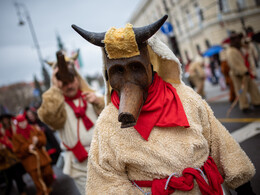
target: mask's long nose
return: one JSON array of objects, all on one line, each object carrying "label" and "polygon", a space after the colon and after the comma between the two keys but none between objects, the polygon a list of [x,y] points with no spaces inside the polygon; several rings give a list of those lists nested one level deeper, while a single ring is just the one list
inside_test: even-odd
[{"label": "mask's long nose", "polygon": [[137,120],[141,110],[141,108],[143,104],[143,95],[144,97],[143,91],[139,86],[131,83],[126,83],[120,93],[120,101],[119,110],[118,121],[121,122],[121,128],[125,128],[133,126],[136,124]]}]

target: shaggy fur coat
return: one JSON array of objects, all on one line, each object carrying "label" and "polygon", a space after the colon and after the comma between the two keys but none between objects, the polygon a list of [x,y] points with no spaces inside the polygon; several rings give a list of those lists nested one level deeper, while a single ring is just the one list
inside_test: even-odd
[{"label": "shaggy fur coat", "polygon": [[[88,167],[87,190],[87,194],[142,194],[139,189],[132,185],[131,180],[152,180],[156,178],[164,178],[175,172],[181,174],[182,170],[188,167],[198,168],[202,166],[207,159],[209,155],[213,157],[223,178],[228,186],[233,189],[245,183],[251,179],[255,173],[255,168],[245,153],[221,123],[215,117],[212,110],[202,98],[189,87],[182,84],[173,84],[181,100],[191,128],[177,127],[172,127],[166,128],[158,127],[154,127],[151,133],[148,142],[144,140],[133,127],[121,129],[120,124],[116,119],[118,114],[118,111],[111,102],[102,112],[97,122],[91,147]],[[189,192],[175,191],[175,195],[182,194],[201,194],[196,183],[194,189]],[[150,191],[149,188],[144,191]]]}]

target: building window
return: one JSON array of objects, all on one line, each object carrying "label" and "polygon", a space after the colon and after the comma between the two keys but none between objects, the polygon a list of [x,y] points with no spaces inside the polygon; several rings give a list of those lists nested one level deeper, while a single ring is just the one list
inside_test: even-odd
[{"label": "building window", "polygon": [[211,45],[208,39],[206,39],[205,42],[206,47],[209,48],[211,47]]},{"label": "building window", "polygon": [[200,45],[196,44],[197,53],[201,55],[201,52]]},{"label": "building window", "polygon": [[196,2],[194,5],[194,6],[199,22],[200,23],[202,23],[203,19],[204,21],[203,11],[202,10]]},{"label": "building window", "polygon": [[230,9],[228,0],[219,0],[219,8],[221,12],[228,12]]},{"label": "building window", "polygon": [[239,10],[244,9],[246,6],[245,1],[243,0],[237,0],[238,11]]},{"label": "building window", "polygon": [[189,27],[193,27],[194,25],[191,14],[190,14],[189,10],[186,10],[186,16]]}]

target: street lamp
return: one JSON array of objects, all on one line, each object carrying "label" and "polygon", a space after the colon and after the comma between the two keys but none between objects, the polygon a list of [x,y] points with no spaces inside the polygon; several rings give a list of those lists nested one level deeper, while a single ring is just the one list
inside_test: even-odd
[{"label": "street lamp", "polygon": [[25,25],[25,21],[23,19],[21,10],[23,10],[23,12],[25,16],[27,22],[29,26],[30,31],[33,39],[34,44],[36,48],[39,60],[42,68],[44,79],[44,83],[46,88],[48,89],[50,86],[50,79],[47,71],[45,68],[44,63],[41,52],[40,47],[34,28],[29,12],[25,4],[21,3],[19,3],[15,2],[14,5],[16,9],[17,14],[19,21],[19,25],[21,26]]}]

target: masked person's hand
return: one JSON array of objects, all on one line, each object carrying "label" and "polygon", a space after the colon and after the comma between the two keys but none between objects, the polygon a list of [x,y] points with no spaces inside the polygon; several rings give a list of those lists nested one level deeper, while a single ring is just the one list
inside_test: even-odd
[{"label": "masked person's hand", "polygon": [[30,144],[29,147],[29,152],[32,153],[34,152],[35,145],[34,144]]},{"label": "masked person's hand", "polygon": [[55,67],[52,74],[52,82],[53,86],[54,86],[61,89],[62,87],[62,82],[61,81],[57,79],[56,74],[58,71],[59,70],[58,67]]},{"label": "masked person's hand", "polygon": [[99,104],[100,100],[96,95],[94,92],[83,92],[82,94],[85,101],[86,101],[92,104]]},{"label": "masked person's hand", "polygon": [[32,140],[33,145],[36,145],[38,142],[38,137],[34,136],[33,135]]}]

